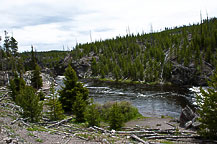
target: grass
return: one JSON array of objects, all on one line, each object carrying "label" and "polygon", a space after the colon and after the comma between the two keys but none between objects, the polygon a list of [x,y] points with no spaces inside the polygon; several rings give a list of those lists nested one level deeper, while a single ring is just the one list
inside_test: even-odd
[{"label": "grass", "polygon": [[173,142],[169,141],[164,141],[160,143],[164,144],[175,144]]},{"label": "grass", "polygon": [[38,142],[42,143],[44,141],[42,139],[38,138],[37,137],[36,142]]},{"label": "grass", "polygon": [[36,136],[32,133],[29,133],[26,135],[30,136],[34,136],[32,137]]},{"label": "grass", "polygon": [[26,129],[29,131],[42,131],[47,132],[49,130],[44,129],[46,128],[40,127],[32,126],[34,127],[28,128]]},{"label": "grass", "polygon": [[143,84],[152,85],[156,85],[160,83],[159,81],[152,82],[146,83],[143,81],[135,81],[128,79],[125,80],[121,79],[120,79],[117,81],[113,79],[109,78],[94,78],[100,80],[101,81],[118,83],[125,84]]}]

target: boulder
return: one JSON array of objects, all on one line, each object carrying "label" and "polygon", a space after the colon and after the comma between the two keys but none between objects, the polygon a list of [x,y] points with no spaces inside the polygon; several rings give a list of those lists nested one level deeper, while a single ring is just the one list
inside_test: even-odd
[{"label": "boulder", "polygon": [[[191,125],[192,124],[192,120],[198,115],[187,105],[184,109],[183,108],[179,119],[180,121],[180,126],[182,127],[186,127],[187,125],[188,129]],[[191,122],[191,123],[189,122],[190,120]]]},{"label": "boulder", "polygon": [[191,121],[187,121],[189,122],[185,123],[185,127],[184,125],[185,129],[187,129],[191,127],[193,122]]},{"label": "boulder", "polygon": [[198,70],[196,68],[195,64],[193,62],[188,65],[187,67],[182,64],[179,64],[173,61],[172,60],[173,65],[171,73],[171,77],[169,81],[174,84],[177,85],[188,85],[203,86],[207,85],[207,79],[212,75],[215,68],[210,64],[206,62],[203,63],[203,67],[201,71],[199,73]]}]

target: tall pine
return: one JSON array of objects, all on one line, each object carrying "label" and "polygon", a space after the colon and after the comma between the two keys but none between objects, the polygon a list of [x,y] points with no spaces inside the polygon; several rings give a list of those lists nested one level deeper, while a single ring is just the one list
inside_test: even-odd
[{"label": "tall pine", "polygon": [[[88,104],[89,97],[88,93],[88,89],[84,87],[82,83],[78,82],[78,78],[73,68],[69,65],[66,69],[64,75],[65,76],[64,83],[65,87],[61,88],[63,89],[59,91],[60,97],[60,101],[62,104],[63,108],[65,112],[72,112],[76,115],[76,119],[79,123],[80,122],[84,121],[84,114],[85,108]],[[79,110],[79,114],[78,112]]]}]

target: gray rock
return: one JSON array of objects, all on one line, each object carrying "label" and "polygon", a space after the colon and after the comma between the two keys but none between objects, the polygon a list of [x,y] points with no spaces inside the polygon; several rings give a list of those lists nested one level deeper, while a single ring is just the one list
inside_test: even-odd
[{"label": "gray rock", "polygon": [[181,127],[185,127],[185,124],[188,122],[193,120],[197,115],[189,106],[187,106],[183,109],[182,110],[179,120],[180,120],[180,125]]},{"label": "gray rock", "polygon": [[2,140],[8,144],[12,143],[12,138],[8,137],[6,137]]},{"label": "gray rock", "polygon": [[185,123],[185,128],[187,129],[191,127],[193,122],[191,121],[187,121],[189,122]]}]

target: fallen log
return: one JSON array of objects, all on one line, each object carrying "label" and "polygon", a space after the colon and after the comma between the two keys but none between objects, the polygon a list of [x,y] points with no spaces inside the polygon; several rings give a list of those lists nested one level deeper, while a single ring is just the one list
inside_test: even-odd
[{"label": "fallen log", "polygon": [[64,142],[64,144],[68,144],[71,139],[70,137],[69,139]]},{"label": "fallen log", "polygon": [[201,136],[178,136],[168,135],[165,135],[161,136],[154,136],[146,137],[146,139],[161,139],[174,138],[172,139],[177,138],[175,139],[184,138],[198,138]]},{"label": "fallen log", "polygon": [[21,107],[17,105],[10,103],[2,103],[1,105],[5,107],[9,106],[13,108],[14,109],[15,107],[18,111],[22,112],[23,111]]},{"label": "fallen log", "polygon": [[166,124],[175,128],[176,128],[176,126],[172,124],[167,122]]},{"label": "fallen log", "polygon": [[108,130],[106,130],[102,128],[95,126],[93,126],[93,128],[100,131],[104,133],[112,133]]},{"label": "fallen log", "polygon": [[80,136],[77,136],[78,138],[83,140],[88,141],[88,139]]},{"label": "fallen log", "polygon": [[70,117],[70,118],[62,120],[58,122],[48,126],[45,128],[49,128],[61,125],[61,124],[69,121],[73,119],[75,117]]},{"label": "fallen log", "polygon": [[148,131],[142,130],[144,131],[116,131],[117,134],[138,134],[142,133],[155,134],[155,131]]},{"label": "fallen log", "polygon": [[22,123],[28,127],[29,127],[31,126],[22,120],[21,121]]},{"label": "fallen log", "polygon": [[16,122],[20,120],[20,118],[17,118],[17,119],[11,122],[11,125],[15,124]]},{"label": "fallen log", "polygon": [[132,136],[131,134],[131,138],[132,138],[144,144],[148,144],[150,143],[146,142],[140,138],[133,134]]}]

